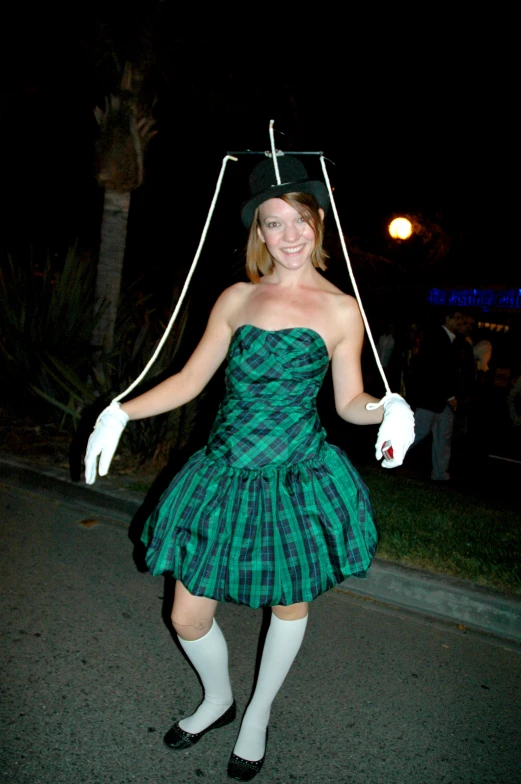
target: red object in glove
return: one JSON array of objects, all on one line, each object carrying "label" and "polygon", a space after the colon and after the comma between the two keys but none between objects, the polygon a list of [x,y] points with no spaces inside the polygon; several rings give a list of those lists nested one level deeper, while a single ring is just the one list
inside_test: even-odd
[{"label": "red object in glove", "polygon": [[388,440],[383,444],[382,448],[382,452],[385,458],[388,459],[393,459],[394,455],[393,449],[391,444]]}]

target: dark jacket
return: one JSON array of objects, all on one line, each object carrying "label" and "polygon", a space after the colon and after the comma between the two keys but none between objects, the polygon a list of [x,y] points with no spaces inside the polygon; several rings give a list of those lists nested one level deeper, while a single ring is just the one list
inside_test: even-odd
[{"label": "dark jacket", "polygon": [[449,398],[461,396],[460,369],[458,365],[459,352],[444,328],[440,326],[426,336],[411,369],[410,394],[410,404],[415,408],[423,408],[438,413],[444,410]]}]

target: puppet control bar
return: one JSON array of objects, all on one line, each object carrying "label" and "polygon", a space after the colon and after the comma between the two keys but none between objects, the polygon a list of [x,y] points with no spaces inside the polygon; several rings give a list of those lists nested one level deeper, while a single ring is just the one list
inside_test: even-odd
[{"label": "puppet control bar", "polygon": [[[225,155],[210,208],[196,253],[174,311],[162,337],[149,361],[141,373],[124,392],[120,393],[112,402],[118,402],[129,394],[141,381],[146,375],[158,356],[172,328],[186,293],[201,252],[215,207],[226,167],[229,160],[237,161],[237,156],[242,155],[272,156],[277,182],[281,182],[276,158],[285,154],[275,148],[273,125],[273,119],[270,123],[270,130],[271,152],[246,150],[242,151],[229,152]],[[362,317],[377,366],[383,380],[387,396],[391,393],[383,368],[380,361],[354,276],[341,227],[338,214],[325,164],[325,157],[322,151],[292,151],[288,154],[297,155],[312,155],[319,156],[335,219],[339,233],[341,243],[355,295],[359,305]],[[384,397],[378,404],[368,404],[368,408],[375,408],[383,404]]]},{"label": "puppet control bar", "polygon": [[[270,153],[266,151],[259,151],[245,150],[243,151],[229,151],[227,154],[231,156],[246,155],[270,155]],[[287,154],[281,151],[277,151],[277,155],[281,156],[285,154],[292,155],[311,155],[322,156],[325,154],[321,151],[289,151]]]}]

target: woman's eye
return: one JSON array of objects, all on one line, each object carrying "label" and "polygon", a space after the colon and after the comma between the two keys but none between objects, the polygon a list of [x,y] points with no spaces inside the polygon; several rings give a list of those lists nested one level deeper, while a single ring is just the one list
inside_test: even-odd
[{"label": "woman's eye", "polygon": [[280,225],[279,223],[275,221],[272,221],[268,223],[268,228],[272,228],[276,227]]}]

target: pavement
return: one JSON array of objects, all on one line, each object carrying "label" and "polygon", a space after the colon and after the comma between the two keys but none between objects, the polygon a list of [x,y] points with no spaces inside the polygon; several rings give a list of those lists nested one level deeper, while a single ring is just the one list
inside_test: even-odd
[{"label": "pavement", "polygon": [[[238,731],[239,721],[209,734],[190,750],[175,752],[163,745],[162,736],[175,721],[193,711],[201,699],[201,685],[177,645],[168,620],[173,581],[136,570],[131,530],[141,498],[127,483],[116,479],[90,487],[69,482],[51,468],[36,471],[4,461],[0,466],[0,611],[2,619],[2,644],[0,648],[0,782],[7,784],[184,784],[229,782],[225,768]],[[521,717],[520,705],[521,647],[517,642],[383,602],[339,587],[314,600],[304,643],[272,708],[266,763],[256,782],[268,784],[519,784]],[[240,718],[250,694],[269,614],[230,603],[218,606],[218,622],[228,643],[230,675]]]},{"label": "pavement", "polygon": [[[351,578],[338,585],[335,590],[386,606],[403,609],[516,642],[521,644],[521,598],[483,587],[473,582],[408,567],[375,557],[366,579]],[[0,458],[0,474],[4,483],[30,488],[34,492],[42,492],[54,498],[67,498],[75,503],[81,503],[86,512],[109,514],[128,526],[138,520],[144,509],[145,493],[132,489],[136,483],[124,478],[104,477],[91,486],[71,481],[66,471],[52,467],[38,466],[6,457]]]}]

